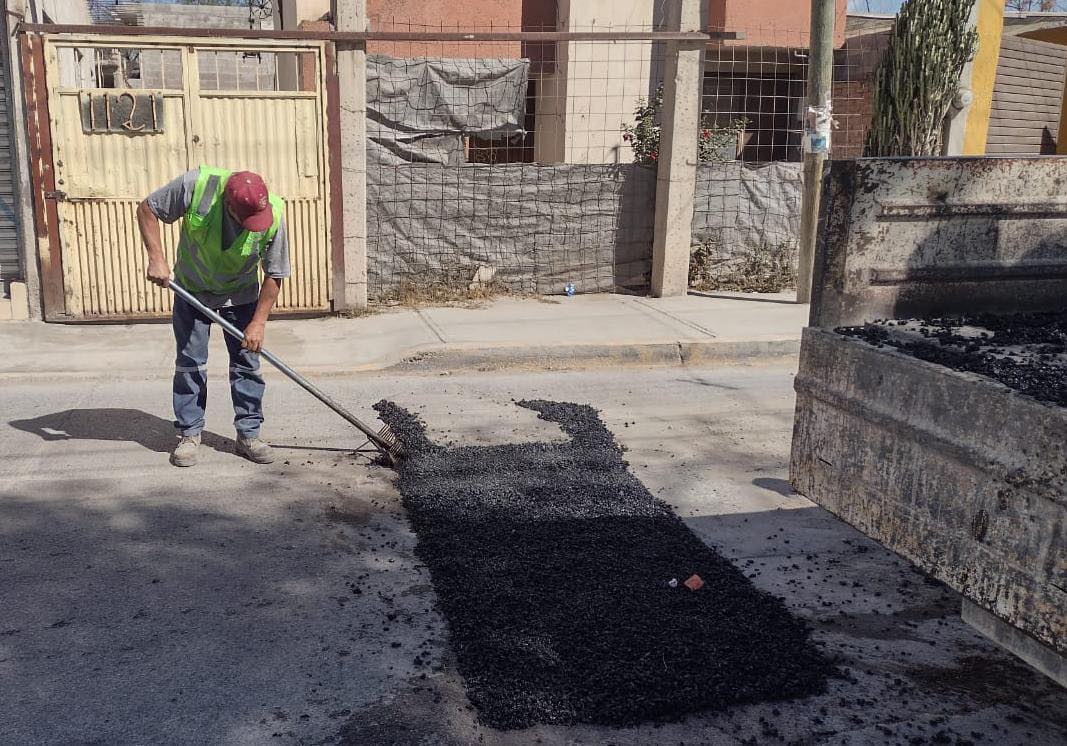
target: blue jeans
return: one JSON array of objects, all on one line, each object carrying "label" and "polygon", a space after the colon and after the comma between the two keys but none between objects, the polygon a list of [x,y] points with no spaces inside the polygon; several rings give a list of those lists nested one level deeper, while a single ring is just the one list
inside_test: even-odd
[{"label": "blue jeans", "polygon": [[[173,404],[177,428],[182,436],[197,436],[204,430],[207,395],[207,375],[208,345],[212,322],[182,299],[175,297],[173,311],[173,327],[177,349],[173,387]],[[231,394],[235,415],[234,422],[238,435],[247,438],[257,437],[263,420],[262,403],[266,385],[259,371],[259,355],[243,349],[239,341],[228,335],[224,335],[230,358],[229,375]],[[224,319],[243,330],[252,319],[256,303],[215,309]]]}]

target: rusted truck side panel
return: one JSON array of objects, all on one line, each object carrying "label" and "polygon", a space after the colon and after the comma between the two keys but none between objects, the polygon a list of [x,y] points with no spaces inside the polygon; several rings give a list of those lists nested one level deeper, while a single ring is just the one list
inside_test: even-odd
[{"label": "rusted truck side panel", "polygon": [[803,336],[790,476],[797,490],[956,589],[974,604],[1037,641],[1062,665],[1067,644],[1067,410],[1026,397],[990,379],[953,370],[834,333],[833,328],[883,319],[962,313],[1061,310],[1067,303],[1067,159],[1047,158],[871,159],[832,165],[825,191],[810,324]]},{"label": "rusted truck side panel", "polygon": [[806,329],[803,342],[790,478],[797,490],[941,580],[981,606],[1063,654],[1067,652],[1067,453],[1067,410],[1030,400],[996,383],[914,359],[893,350],[880,350],[824,330]]},{"label": "rusted truck side panel", "polygon": [[876,159],[832,163],[822,210],[822,224],[813,285],[812,326],[829,327],[858,324],[875,319],[981,310],[1010,312],[1061,308],[1067,295],[1067,161],[1061,158],[1030,157],[1020,158]]}]

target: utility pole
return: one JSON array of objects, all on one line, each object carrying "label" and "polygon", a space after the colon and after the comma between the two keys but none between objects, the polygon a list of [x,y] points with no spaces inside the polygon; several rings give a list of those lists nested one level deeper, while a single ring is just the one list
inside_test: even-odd
[{"label": "utility pole", "polygon": [[832,108],[831,93],[833,78],[833,61],[836,0],[811,0],[811,21],[808,62],[807,97],[807,110],[805,115],[804,150],[804,189],[801,220],[797,298],[797,303],[809,303],[811,299],[812,276],[817,236],[824,167],[829,153],[832,121]]}]

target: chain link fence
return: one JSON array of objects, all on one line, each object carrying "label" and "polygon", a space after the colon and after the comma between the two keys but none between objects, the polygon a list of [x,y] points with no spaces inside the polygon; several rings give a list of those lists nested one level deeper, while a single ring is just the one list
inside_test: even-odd
[{"label": "chain link fence", "polygon": [[[704,127],[728,127],[737,134],[736,161],[701,164],[698,169],[690,281],[695,289],[773,292],[795,288],[803,181],[802,141],[807,98],[808,31],[765,27],[740,29],[745,39],[710,47],[706,53],[701,98]],[[872,76],[884,50],[886,34],[850,28],[842,17],[834,55],[832,95],[835,128],[832,136],[831,159],[852,159],[862,156],[871,114]]]},{"label": "chain link fence", "polygon": [[[377,302],[435,300],[498,292],[552,294],[571,286],[578,292],[647,292],[650,281],[665,47],[663,41],[626,39],[627,32],[661,31],[656,27],[571,28],[612,35],[594,40],[543,41],[520,28],[463,29],[467,31],[517,32],[509,41],[374,41],[368,50],[368,272],[370,297]],[[693,231],[691,283],[699,289],[779,290],[794,286],[802,188],[802,135],[806,106],[808,30],[730,28],[745,38],[709,44],[702,57],[701,121]],[[833,90],[836,119],[832,157],[859,157],[870,117],[871,76],[884,44],[880,34],[849,34],[846,28],[836,43]],[[376,19],[375,31],[436,31],[395,20]]]},{"label": "chain link fence", "polygon": [[[649,283],[655,192],[655,169],[637,164],[622,131],[638,101],[652,95],[664,52],[650,41],[619,41],[402,42],[373,44],[368,59],[368,278],[371,298],[381,301],[436,299],[490,292],[557,294],[572,284],[578,292],[642,291]],[[375,30],[425,30],[380,23]]]},{"label": "chain link fence", "polygon": [[[658,24],[569,27],[570,32],[599,34],[597,39],[549,38],[557,24],[448,28],[374,16],[370,27],[377,32],[418,32],[424,41],[372,41],[368,43],[367,82],[368,289],[371,300],[382,303],[443,299],[499,293],[552,294],[566,291],[647,293],[650,285],[666,42],[646,35],[667,30]],[[716,39],[702,50],[700,88],[689,93],[699,101],[700,121],[689,283],[697,290],[784,291],[795,284],[803,180],[802,171],[809,29],[766,26],[711,28]],[[882,20],[838,17],[832,93],[835,122],[831,158],[850,159],[861,156],[871,115],[873,73],[885,49],[889,29]],[[205,89],[303,91],[299,77],[287,76],[271,52],[250,56],[225,51],[201,54],[198,73]],[[182,82],[170,51],[156,49],[122,57],[113,49],[84,69],[95,82],[121,77],[126,87],[165,88]],[[200,8],[144,7],[134,21],[172,23]],[[456,32],[489,33],[510,37],[499,41],[462,40]]]}]

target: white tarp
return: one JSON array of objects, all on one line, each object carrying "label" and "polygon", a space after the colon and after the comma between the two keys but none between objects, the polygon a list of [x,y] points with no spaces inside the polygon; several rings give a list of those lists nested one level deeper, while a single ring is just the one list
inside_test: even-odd
[{"label": "white tarp", "polygon": [[393,165],[405,163],[433,163],[456,165],[465,162],[463,137],[500,138],[522,133],[525,116],[529,61],[522,59],[465,59],[401,58],[373,55],[367,58],[368,136],[370,141],[368,165]]},{"label": "white tarp", "polygon": [[[515,290],[542,293],[560,293],[569,282],[580,292],[643,291],[649,284],[655,207],[655,169],[633,165],[480,165],[409,164],[368,170],[370,295],[378,300],[393,297],[404,286],[465,288],[476,277],[489,277]],[[711,246],[719,261],[727,265],[767,246],[797,245],[802,185],[801,163],[746,164],[734,162],[701,164],[698,169],[692,244]]]},{"label": "white tarp", "polygon": [[406,287],[466,289],[476,276],[487,276],[517,292],[560,293],[569,282],[580,292],[609,292],[623,288],[643,289],[649,279],[654,211],[655,170],[637,165],[577,165],[545,166],[528,164],[447,166],[434,164],[411,164],[368,171],[369,285],[372,298],[392,298]]}]

